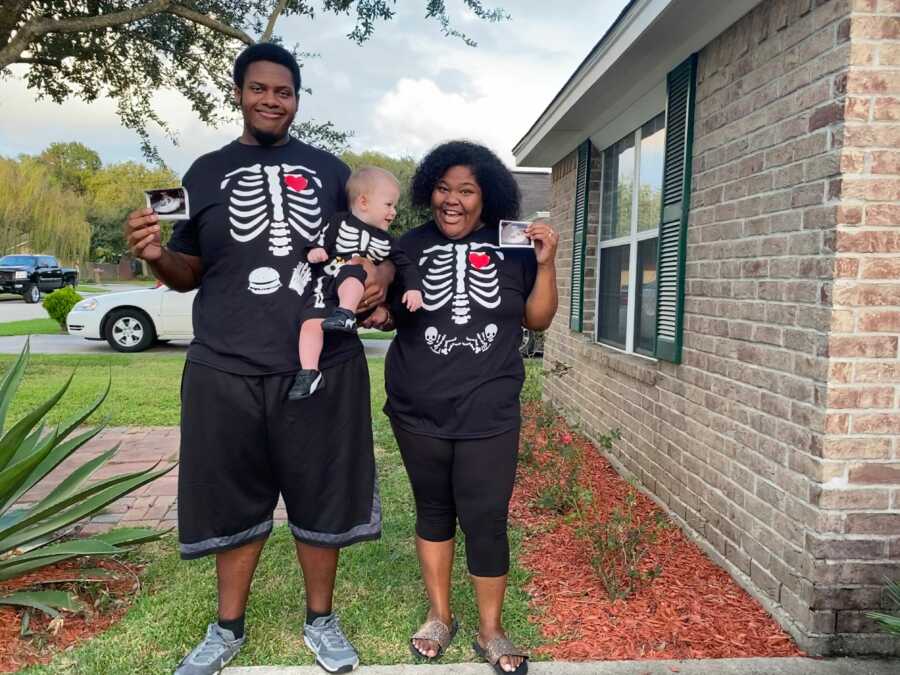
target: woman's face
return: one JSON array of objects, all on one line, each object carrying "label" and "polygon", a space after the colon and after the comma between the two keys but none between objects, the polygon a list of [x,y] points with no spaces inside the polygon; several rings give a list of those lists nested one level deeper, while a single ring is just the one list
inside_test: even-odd
[{"label": "woman's face", "polygon": [[458,165],[448,169],[435,186],[432,193],[431,204],[434,219],[443,234],[450,239],[462,239],[480,226],[483,202],[481,189],[474,175],[468,166]]}]

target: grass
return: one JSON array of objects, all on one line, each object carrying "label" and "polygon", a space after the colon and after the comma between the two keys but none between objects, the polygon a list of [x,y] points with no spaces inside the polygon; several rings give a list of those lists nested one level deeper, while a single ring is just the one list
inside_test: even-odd
[{"label": "grass", "polygon": [[[375,440],[385,528],[380,541],[352,546],[342,552],[335,599],[346,633],[359,649],[363,663],[393,664],[409,662],[408,638],[422,620],[427,609],[414,548],[414,505],[407,478],[389,425],[383,414],[383,359],[370,359]],[[178,560],[175,538],[171,535],[159,542],[145,545],[136,555],[147,561],[141,593],[123,620],[105,633],[72,650],[57,655],[49,665],[24,670],[31,675],[66,673],[147,673],[170,672],[177,661],[196,643],[215,614],[215,580],[213,559],[185,562]],[[310,665],[314,660],[302,643],[301,626],[304,609],[304,593],[289,532],[283,525],[275,530],[266,548],[256,575],[247,615],[248,641],[234,665]],[[453,662],[477,660],[470,647],[477,627],[477,609],[467,576],[461,537],[453,578],[454,608],[463,627],[443,660]],[[536,627],[528,622],[527,597],[522,590],[528,574],[516,564],[522,533],[512,530],[511,537],[513,563],[504,615],[506,628],[517,643],[531,648],[540,642]],[[159,362],[177,359],[153,357],[154,366],[132,362],[114,365],[136,382],[146,405],[148,391],[154,391],[153,409],[164,409],[169,416],[176,408],[159,388],[140,379],[152,369],[167,371],[165,391],[177,391],[178,378],[173,364]],[[530,363],[524,397],[539,395],[540,365]],[[112,398],[114,402],[125,393],[117,390]],[[24,388],[31,389],[38,383],[32,379]],[[145,405],[138,411],[145,415],[151,410]]]},{"label": "grass", "polygon": [[64,334],[65,332],[55,320],[47,318],[42,319],[35,319],[23,320],[0,323],[0,337],[47,334]]},{"label": "grass", "polygon": [[92,294],[106,293],[110,291],[110,289],[99,286],[93,285],[77,285],[76,291],[80,293],[94,293]]},{"label": "grass", "polygon": [[362,330],[358,332],[361,339],[374,340],[392,340],[395,336],[395,331],[391,331],[387,332],[378,330]]},{"label": "grass", "polygon": [[[162,356],[154,354],[80,355],[32,355],[20,389],[10,409],[11,418],[16,419],[48,398],[63,385],[71,373],[76,372],[72,384],[64,397],[48,416],[48,422],[62,421],[69,418],[96,398],[104,389],[111,375],[113,387],[107,400],[95,416],[109,415],[111,426],[177,426],[179,422],[180,398],[180,378],[184,363],[184,355]],[[0,355],[0,372],[5,372],[16,359],[16,355]]]}]

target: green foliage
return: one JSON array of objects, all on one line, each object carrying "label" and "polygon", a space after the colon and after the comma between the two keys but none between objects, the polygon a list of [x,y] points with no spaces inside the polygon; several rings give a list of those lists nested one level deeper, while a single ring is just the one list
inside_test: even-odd
[{"label": "green foliage", "polygon": [[42,303],[50,318],[56,321],[62,328],[66,328],[66,317],[75,305],[84,298],[72,288],[67,286],[56,290],[46,296]]},{"label": "green foliage", "polygon": [[590,543],[593,551],[592,565],[612,601],[628,598],[644,584],[658,577],[663,572],[660,564],[648,569],[643,569],[641,564],[649,551],[649,547],[657,541],[659,532],[667,526],[665,515],[657,510],[652,519],[641,519],[636,512],[636,491],[632,485],[625,495],[624,506],[615,508],[602,522],[584,522],[577,533]]},{"label": "green foliage", "polygon": [[87,178],[100,170],[102,163],[97,152],[78,142],[57,142],[50,144],[36,159],[45,165],[61,187],[81,195],[85,194]]},{"label": "green foliage", "polygon": [[525,365],[525,381],[520,396],[521,403],[536,402],[540,402],[542,397],[542,390],[543,372],[541,368],[541,362],[534,360],[526,360]]},{"label": "green foliage", "polygon": [[558,454],[550,467],[546,467],[551,475],[558,476],[544,487],[537,496],[536,505],[540,508],[560,515],[582,518],[585,510],[592,500],[592,493],[579,482],[580,469],[583,455],[577,445],[573,444],[571,435],[566,433],[559,436],[556,441]]},{"label": "green foliage", "polygon": [[[40,495],[41,482],[57,467],[104,428],[104,423],[71,436],[107,397],[110,383],[95,401],[61,424],[48,427],[45,418],[67,391],[73,376],[50,397],[4,430],[6,416],[24,374],[29,356],[28,343],[0,383],[0,582],[31,573],[43,567],[81,556],[108,556],[122,553],[126,546],[152,540],[160,536],[155,531],[144,528],[121,529],[84,539],[66,539],[75,524],[170,470],[151,469],[101,479],[89,484],[87,480],[115,455],[118,446],[85,461],[45,495],[27,506],[15,507],[16,503],[33,489]],[[31,607],[53,615],[58,608],[72,608],[74,600],[67,595],[54,592],[28,590],[0,596],[0,603]]]},{"label": "green foliage", "polygon": [[886,579],[886,584],[884,592],[888,597],[889,603],[892,607],[895,613],[879,612],[867,612],[866,616],[871,619],[875,620],[885,631],[896,635],[900,635],[900,581],[891,581]]},{"label": "green foliage", "polygon": [[[87,217],[91,225],[91,257],[94,261],[115,263],[128,251],[122,232],[123,224],[129,211],[145,206],[144,190],[153,188],[168,187],[181,184],[178,176],[165,166],[151,167],[133,162],[124,162],[105,166],[85,177],[86,202],[88,207]],[[161,221],[163,242],[171,235],[172,221]]]},{"label": "green foliage", "polygon": [[332,122],[319,123],[313,120],[294,121],[290,129],[290,134],[304,142],[337,155],[348,151],[350,138],[354,135],[352,131],[342,131],[336,128]]},{"label": "green foliage", "polygon": [[411,180],[416,168],[416,161],[411,157],[395,158],[376,152],[366,152],[359,154],[351,152],[345,152],[341,157],[353,170],[357,169],[363,166],[376,166],[391,172],[400,182],[401,194],[397,209],[397,214],[391,226],[391,234],[398,236],[426,222],[430,217],[430,210],[414,208],[410,202],[410,188]]},{"label": "green foliage", "polygon": [[[347,36],[359,45],[370,38],[379,22],[392,20],[396,10],[394,3],[378,0],[291,0],[275,3],[270,0],[209,0],[202,3],[172,2],[135,3],[131,0],[42,0],[38,2],[16,2],[0,11],[0,73],[15,63],[26,66],[24,80],[30,90],[59,104],[70,98],[92,101],[106,94],[116,100],[120,121],[139,135],[146,156],[159,159],[147,129],[156,124],[174,141],[176,136],[154,106],[160,89],[180,91],[202,122],[214,125],[234,115],[231,74],[233,60],[240,49],[257,41],[280,41],[272,32],[280,15],[300,17],[309,25],[318,14],[355,15],[356,24]],[[444,0],[425,0],[425,17],[437,21],[444,35],[459,37],[472,46],[476,43],[451,26]],[[478,18],[492,23],[509,18],[503,10],[484,7],[481,0],[464,0],[465,7]],[[299,58],[310,55],[296,52]]]},{"label": "green foliage", "polygon": [[45,253],[55,255],[62,261],[77,261],[86,259],[90,242],[90,226],[87,221],[86,204],[79,194],[63,187],[45,163],[29,156],[17,160],[0,158],[0,251],[4,254],[19,252]]}]

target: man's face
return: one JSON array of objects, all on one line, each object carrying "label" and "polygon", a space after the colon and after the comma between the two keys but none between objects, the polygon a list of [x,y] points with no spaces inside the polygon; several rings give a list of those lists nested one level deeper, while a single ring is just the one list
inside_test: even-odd
[{"label": "man's face", "polygon": [[242,89],[235,88],[235,95],[243,116],[245,129],[260,145],[272,145],[285,137],[297,111],[298,99],[290,70],[284,66],[268,61],[254,61],[247,68]]}]

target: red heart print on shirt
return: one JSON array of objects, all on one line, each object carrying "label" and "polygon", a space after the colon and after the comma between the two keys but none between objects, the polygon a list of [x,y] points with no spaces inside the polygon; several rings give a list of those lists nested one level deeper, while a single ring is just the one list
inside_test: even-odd
[{"label": "red heart print on shirt", "polygon": [[469,255],[469,261],[475,269],[480,269],[486,266],[490,263],[490,258],[486,253],[470,252]]},{"label": "red heart print on shirt", "polygon": [[298,192],[304,190],[308,184],[308,180],[304,176],[296,175],[285,175],[285,182],[290,189]]}]

